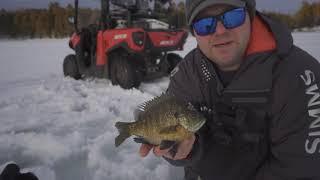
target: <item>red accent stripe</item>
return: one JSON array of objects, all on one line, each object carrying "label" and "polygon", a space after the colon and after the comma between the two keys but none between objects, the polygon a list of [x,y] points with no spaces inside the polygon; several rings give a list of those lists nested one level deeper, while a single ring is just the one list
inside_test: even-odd
[{"label": "red accent stripe", "polygon": [[256,16],[255,17],[252,23],[252,30],[250,39],[248,47],[246,51],[246,56],[256,53],[261,52],[270,51],[276,49],[277,46],[276,43],[275,39],[272,32],[271,32],[267,26],[260,17]]}]

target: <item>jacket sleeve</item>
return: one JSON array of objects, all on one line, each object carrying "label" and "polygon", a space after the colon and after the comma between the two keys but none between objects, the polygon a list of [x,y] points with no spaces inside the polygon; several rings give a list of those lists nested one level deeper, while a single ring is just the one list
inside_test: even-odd
[{"label": "jacket sleeve", "polygon": [[[257,172],[255,179],[258,180],[316,180],[320,179],[320,173],[319,169],[320,161],[320,92],[319,88],[320,86],[319,79],[320,81],[319,71],[310,70],[308,68],[300,71],[298,76],[295,76],[280,78],[279,82],[275,84],[271,119],[269,137],[270,135],[270,154],[268,158]],[[316,67],[320,67],[317,63]]]}]

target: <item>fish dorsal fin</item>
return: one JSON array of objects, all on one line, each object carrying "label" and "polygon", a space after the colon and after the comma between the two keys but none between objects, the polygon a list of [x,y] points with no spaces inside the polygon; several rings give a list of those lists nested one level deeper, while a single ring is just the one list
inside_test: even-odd
[{"label": "fish dorsal fin", "polygon": [[167,93],[163,93],[159,96],[157,96],[152,99],[141,104],[137,106],[137,107],[134,112],[134,114],[136,121],[140,120],[143,115],[149,110],[153,108],[153,107],[169,100],[173,100],[174,98],[174,96]]}]

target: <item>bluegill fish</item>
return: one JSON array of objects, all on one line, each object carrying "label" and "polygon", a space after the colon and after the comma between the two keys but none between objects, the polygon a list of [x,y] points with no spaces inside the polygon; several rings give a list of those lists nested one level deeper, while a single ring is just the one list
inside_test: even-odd
[{"label": "bluegill fish", "polygon": [[166,94],[162,94],[162,95],[144,103],[136,114],[136,121],[132,122],[117,122],[115,125],[119,132],[119,136],[116,137],[115,142],[115,146],[117,147],[121,144],[128,138],[133,135],[137,136],[142,139],[147,143],[155,145],[159,145],[163,142],[179,142],[190,137],[205,124],[205,117],[196,110],[191,104],[180,101],[173,96]]}]

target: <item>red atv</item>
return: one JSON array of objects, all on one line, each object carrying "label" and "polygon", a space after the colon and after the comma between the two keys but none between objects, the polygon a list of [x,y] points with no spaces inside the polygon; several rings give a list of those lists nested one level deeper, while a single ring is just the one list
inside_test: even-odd
[{"label": "red atv", "polygon": [[139,86],[141,81],[154,79],[168,75],[181,59],[179,55],[172,53],[167,53],[171,51],[183,50],[183,46],[187,37],[187,32],[183,30],[164,28],[155,28],[151,26],[156,22],[164,24],[163,22],[154,19],[154,15],[151,14],[150,9],[146,10],[144,3],[148,3],[152,0],[145,1],[145,0],[128,1],[120,0],[111,1],[112,5],[120,6],[123,10],[110,11],[110,4],[109,0],[101,0],[101,12],[99,23],[95,24],[91,24],[78,30],[78,0],[75,0],[75,13],[74,22],[76,31],[72,36],[69,42],[69,47],[75,50],[75,54],[71,54],[65,57],[63,65],[64,75],[79,79],[90,77],[106,78],[111,79],[112,83],[126,89]]}]

